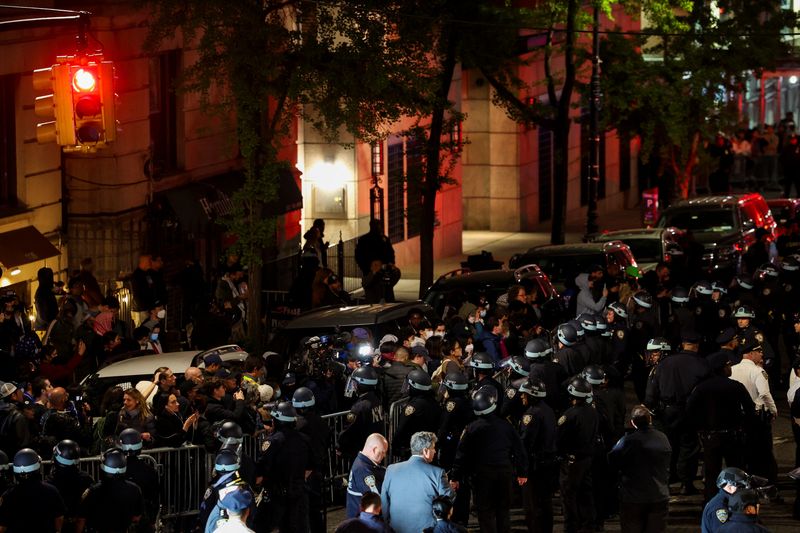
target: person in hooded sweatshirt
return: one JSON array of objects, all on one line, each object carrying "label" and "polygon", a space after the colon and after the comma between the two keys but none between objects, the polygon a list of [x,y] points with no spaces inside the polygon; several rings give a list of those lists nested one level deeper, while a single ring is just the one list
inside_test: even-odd
[{"label": "person in hooded sweatshirt", "polygon": [[576,316],[583,313],[600,314],[605,308],[608,291],[603,284],[603,269],[598,265],[594,265],[589,268],[587,273],[581,273],[574,280],[579,291],[577,296],[576,311]]}]

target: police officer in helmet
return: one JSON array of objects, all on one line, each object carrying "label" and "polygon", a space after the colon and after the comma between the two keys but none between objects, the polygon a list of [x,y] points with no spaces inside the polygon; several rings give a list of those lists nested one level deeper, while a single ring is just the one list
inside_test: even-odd
[{"label": "police officer in helmet", "polygon": [[510,530],[510,507],[514,477],[519,486],[527,483],[528,459],[520,438],[516,431],[508,421],[497,415],[497,398],[493,389],[487,386],[478,389],[473,395],[472,402],[473,413],[478,417],[467,426],[459,444],[451,476],[457,491],[461,482],[470,477],[474,492],[480,530],[486,532],[502,532]]},{"label": "police officer in helmet", "polygon": [[716,495],[705,505],[702,517],[701,528],[703,533],[715,533],[728,519],[730,515],[728,509],[730,496],[736,493],[738,490],[747,488],[749,485],[749,478],[748,474],[739,468],[733,467],[727,467],[721,470],[716,480],[716,484],[718,491]]},{"label": "police officer in helmet", "polygon": [[528,342],[525,348],[525,355],[530,361],[530,376],[536,378],[540,379],[544,382],[547,392],[545,400],[548,405],[555,410],[559,408],[561,395],[560,387],[562,382],[567,379],[566,373],[561,365],[552,361],[550,357],[553,352],[552,348],[548,342],[542,338],[537,338]]},{"label": "police officer in helmet", "polygon": [[78,513],[77,532],[81,533],[85,527],[92,531],[126,531],[131,524],[139,523],[143,513],[144,503],[139,487],[126,479],[127,463],[125,452],[119,448],[110,448],[103,453],[101,459],[101,480],[93,485],[84,493]]},{"label": "police officer in helmet", "polygon": [[504,393],[506,397],[500,414],[514,425],[517,426],[525,409],[518,394],[518,390],[522,383],[528,380],[531,365],[527,358],[522,356],[513,356],[508,360],[506,382],[507,385]]},{"label": "police officer in helmet", "polygon": [[77,443],[71,440],[62,440],[53,449],[53,468],[46,481],[58,489],[66,508],[64,527],[61,532],[67,533],[75,530],[76,516],[83,493],[95,482],[91,476],[78,468],[81,451]]},{"label": "police officer in helmet", "polygon": [[520,386],[519,391],[523,402],[527,408],[522,417],[519,428],[524,447],[528,455],[528,481],[523,487],[523,501],[526,523],[529,531],[552,531],[553,525],[552,499],[557,477],[556,443],[556,416],[553,410],[545,401],[547,392],[544,382],[540,379],[533,377]]},{"label": "police officer in helmet", "polygon": [[591,473],[594,452],[599,443],[599,417],[596,410],[592,405],[592,386],[582,377],[575,377],[570,382],[567,388],[570,406],[557,421],[556,445],[561,461],[560,482],[566,532],[589,530],[594,529],[595,515]]},{"label": "police officer in helmet", "polygon": [[323,493],[323,471],[327,462],[327,453],[330,436],[330,430],[327,424],[317,412],[315,395],[308,387],[299,387],[292,395],[292,405],[297,413],[297,430],[308,436],[314,458],[314,462],[317,467],[306,479],[309,502],[309,524],[311,533],[325,533],[325,523]]},{"label": "police officer in helmet", "polygon": [[160,482],[155,462],[150,456],[140,456],[143,444],[141,435],[137,429],[128,428],[119,433],[120,448],[126,455],[127,464],[125,477],[139,487],[145,502],[144,514],[139,523],[139,531],[153,531],[159,507],[160,495]]},{"label": "police officer in helmet", "polygon": [[410,440],[412,435],[420,431],[433,432],[438,431],[441,414],[441,408],[434,398],[431,379],[427,372],[421,369],[413,369],[406,377],[408,388],[408,398],[397,405],[399,412],[397,427],[391,440],[393,447],[393,455],[404,457],[410,455]]},{"label": "police officer in helmet", "polygon": [[[472,403],[468,393],[469,384],[466,375],[459,371],[452,371],[447,374],[441,383],[444,389],[441,420],[437,433],[437,446],[439,450],[439,465],[447,471],[452,468],[455,458],[460,437],[466,427],[475,417],[472,408]],[[470,505],[470,488],[469,483],[465,481],[460,484],[456,494],[456,499],[454,504],[453,521],[463,525],[467,524],[469,516]]]},{"label": "police officer in helmet", "polygon": [[240,459],[236,452],[229,448],[223,448],[216,454],[214,464],[214,472],[200,504],[198,517],[192,531],[202,533],[206,531],[208,524],[215,524],[222,511],[219,501],[221,492],[232,487],[249,487],[239,474],[240,464]]},{"label": "police officer in helmet", "polygon": [[57,489],[41,479],[41,459],[35,451],[29,448],[24,448],[15,454],[13,461],[12,468],[17,483],[10,488],[0,499],[0,527],[10,533],[24,533],[36,531],[47,532],[61,532],[66,509],[63,501]]},{"label": "police officer in helmet", "polygon": [[558,344],[558,348],[552,361],[561,365],[566,375],[575,375],[585,366],[587,362],[583,355],[575,349],[578,343],[578,332],[573,324],[565,323],[558,326],[556,332],[556,336]]},{"label": "police officer in helmet", "polygon": [[346,425],[340,434],[338,440],[340,452],[345,456],[354,458],[369,435],[373,433],[384,433],[384,413],[381,400],[376,393],[379,380],[378,372],[372,366],[364,366],[354,370],[350,377],[355,385],[356,402],[352,406],[346,418]]},{"label": "police officer in helmet", "polygon": [[488,353],[484,352],[476,352],[469,361],[469,367],[473,369],[475,380],[473,392],[485,386],[490,386],[495,390],[495,394],[498,404],[498,408],[502,409],[504,394],[504,389],[500,383],[494,378],[495,366],[494,361]]}]

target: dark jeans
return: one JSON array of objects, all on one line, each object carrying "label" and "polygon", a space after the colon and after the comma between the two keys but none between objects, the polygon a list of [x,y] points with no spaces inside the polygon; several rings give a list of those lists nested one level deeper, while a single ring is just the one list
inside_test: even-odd
[{"label": "dark jeans", "polygon": [[680,407],[666,407],[662,415],[664,431],[669,441],[673,451],[671,458],[670,477],[677,476],[683,484],[688,484],[692,483],[696,475],[699,447],[697,433],[687,424],[684,409]]},{"label": "dark jeans", "polygon": [[476,467],[472,482],[480,530],[483,533],[501,533],[510,531],[510,504],[512,496],[512,485],[514,481],[514,475],[512,467],[484,466]]},{"label": "dark jeans", "polygon": [[773,450],[772,425],[769,421],[762,420],[756,415],[756,419],[749,424],[746,439],[746,459],[747,467],[746,471],[750,474],[764,477],[774,483],[777,479],[777,466]]},{"label": "dark jeans", "polygon": [[528,482],[523,487],[523,503],[527,528],[529,533],[553,533],[553,516],[552,499],[555,487],[557,472],[557,463],[540,464],[534,473],[528,477]]},{"label": "dark jeans", "polygon": [[717,494],[716,480],[722,468],[723,459],[727,467],[735,467],[740,468],[744,466],[743,452],[744,448],[744,431],[729,431],[723,432],[718,431],[714,432],[699,432],[703,448],[704,468],[705,502]]},{"label": "dark jeans", "polygon": [[654,503],[634,503],[622,502],[620,505],[620,514],[621,532],[626,533],[661,533],[666,531],[666,527],[668,511],[668,501]]},{"label": "dark jeans", "polygon": [[561,465],[560,481],[561,493],[563,502],[564,528],[565,533],[576,533],[594,531],[594,504],[592,490],[592,457],[585,457],[572,460],[564,460]]}]

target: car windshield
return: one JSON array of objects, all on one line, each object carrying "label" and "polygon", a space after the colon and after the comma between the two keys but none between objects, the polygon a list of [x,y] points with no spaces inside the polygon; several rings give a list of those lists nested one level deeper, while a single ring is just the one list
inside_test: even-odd
[{"label": "car windshield", "polygon": [[665,213],[659,225],[662,227],[671,226],[695,232],[719,232],[732,230],[735,226],[733,211],[719,209],[705,211],[695,210],[677,211],[673,213]]},{"label": "car windshield", "polygon": [[630,248],[633,255],[637,262],[657,262],[662,260],[662,245],[660,239],[638,239],[624,238],[623,241]]},{"label": "car windshield", "polygon": [[790,218],[792,213],[791,206],[788,205],[784,206],[774,206],[770,208],[774,218],[784,224]]},{"label": "car windshield", "polygon": [[605,258],[603,254],[593,254],[591,255],[568,255],[533,257],[531,262],[538,264],[541,269],[548,275],[552,283],[566,284],[568,279],[571,283],[578,274],[585,272],[590,266],[595,264],[605,268],[606,264]]}]

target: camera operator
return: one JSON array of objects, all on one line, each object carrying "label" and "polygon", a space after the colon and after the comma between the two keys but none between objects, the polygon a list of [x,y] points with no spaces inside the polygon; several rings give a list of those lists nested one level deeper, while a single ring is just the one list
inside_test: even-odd
[{"label": "camera operator", "polygon": [[393,288],[399,280],[401,275],[400,271],[394,264],[384,263],[378,259],[373,259],[370,264],[370,271],[362,278],[362,287],[364,288],[365,300],[368,303],[394,302],[395,298]]}]

